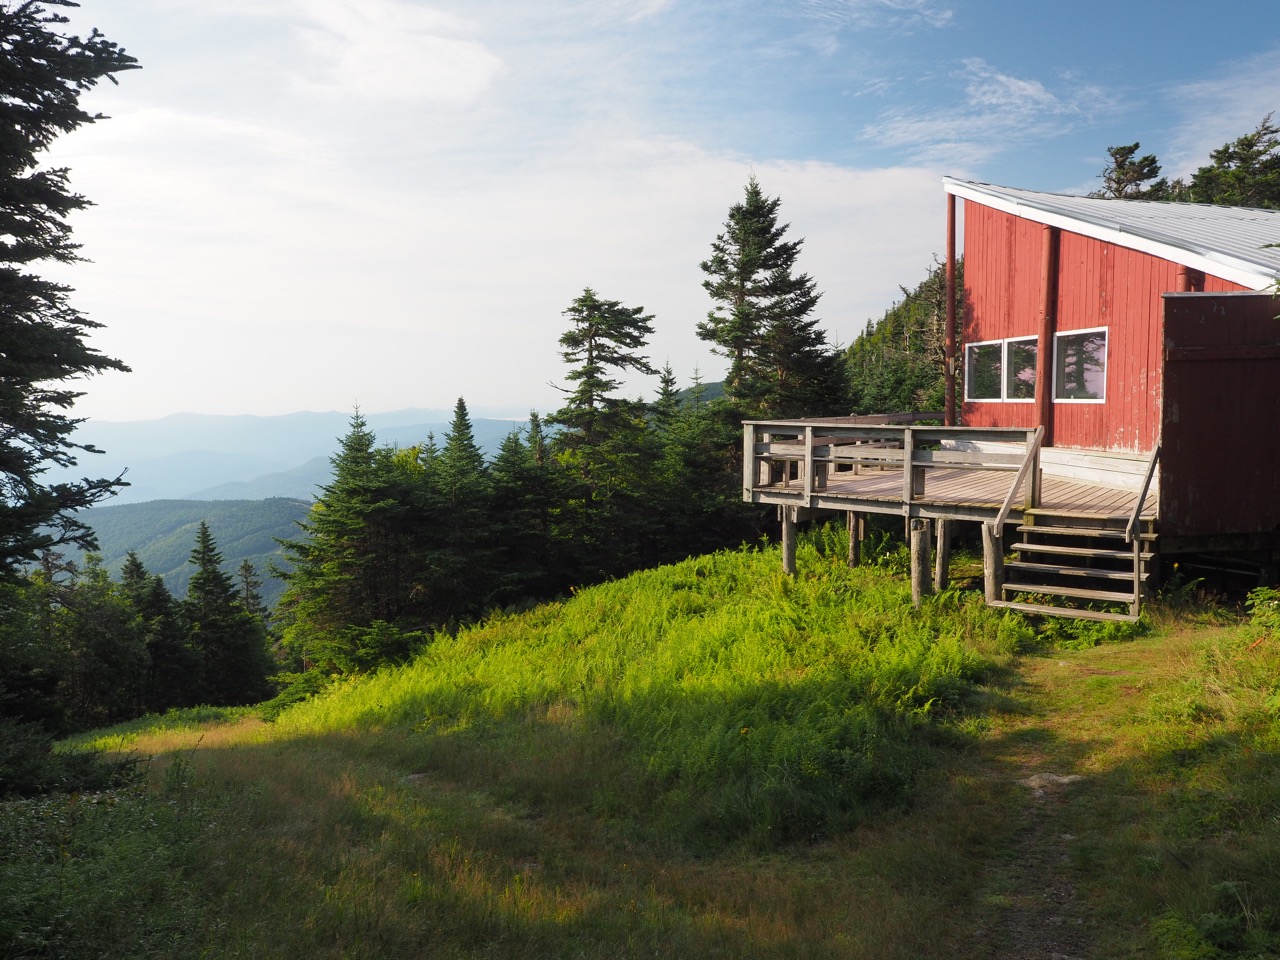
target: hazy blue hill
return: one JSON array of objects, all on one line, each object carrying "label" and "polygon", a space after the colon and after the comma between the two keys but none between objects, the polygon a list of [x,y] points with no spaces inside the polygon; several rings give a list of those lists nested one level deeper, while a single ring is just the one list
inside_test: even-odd
[{"label": "hazy blue hill", "polygon": [[157,500],[149,502],[96,507],[83,515],[98,535],[100,552],[108,570],[117,578],[128,550],[134,550],[150,573],[162,576],[170,590],[179,598],[184,597],[193,567],[188,562],[200,521],[207,521],[224,559],[224,570],[233,575],[243,559],[250,559],[264,581],[263,598],[273,604],[283,586],[269,576],[270,563],[282,564],[282,556],[275,538],[294,539],[300,535],[296,523],[307,515],[310,504],[304,499],[272,498],[259,500]]},{"label": "hazy blue hill", "polygon": [[328,456],[318,456],[290,470],[267,473],[245,481],[233,481],[194,491],[189,498],[195,500],[246,500],[279,497],[308,500],[314,497],[318,488],[329,482],[333,473]]},{"label": "hazy blue hill", "polygon": [[[77,477],[86,475],[113,477],[122,473],[129,483],[111,503],[118,505],[168,499],[244,499],[266,497],[311,497],[328,478],[327,461],[317,470],[317,460],[326,461],[349,429],[350,413],[306,412],[272,417],[177,414],[154,420],[119,422],[90,420],[80,426],[74,439],[106,451],[101,455],[82,455],[80,466],[69,472]],[[380,442],[403,447],[421,443],[431,435],[442,442],[453,412],[420,408],[366,415]],[[524,420],[473,419],[473,428],[478,445],[490,455],[495,454],[503,438]]]}]

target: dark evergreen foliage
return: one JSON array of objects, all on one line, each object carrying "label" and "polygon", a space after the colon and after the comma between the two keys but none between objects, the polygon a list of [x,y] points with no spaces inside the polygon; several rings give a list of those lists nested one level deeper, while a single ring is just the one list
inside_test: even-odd
[{"label": "dark evergreen foliage", "polygon": [[1254,130],[1215,150],[1210,155],[1211,163],[1200,167],[1192,177],[1183,198],[1193,202],[1252,207],[1280,208],[1280,129],[1272,120],[1274,114],[1268,113]]},{"label": "dark evergreen foliage", "polygon": [[[902,286],[903,299],[894,305],[878,320],[872,321],[847,349],[845,362],[848,372],[852,411],[860,414],[943,410],[945,395],[946,276],[945,264],[935,264],[913,291]],[[957,315],[963,315],[963,261],[957,262]]]},{"label": "dark evergreen foliage", "polygon": [[420,609],[419,589],[422,573],[416,532],[428,524],[430,515],[423,497],[423,468],[416,450],[398,458],[391,449],[377,447],[375,436],[357,410],[333,462],[333,480],[323,488],[307,519],[299,523],[305,538],[280,542],[294,569],[279,572],[287,587],[278,610],[284,623],[283,641],[306,664],[341,670],[358,669],[361,638],[350,631],[367,629],[377,622],[400,624]]},{"label": "dark evergreen foliage", "polygon": [[67,414],[80,393],[66,384],[106,370],[127,371],[125,364],[96,352],[84,341],[87,333],[98,326],[70,305],[70,287],[43,279],[30,271],[41,262],[71,263],[80,259],[67,217],[90,202],[70,189],[67,169],[39,167],[39,156],[60,135],[101,118],[81,108],[79,98],[100,80],[137,65],[134,59],[95,31],[86,39],[63,35],[64,18],[55,8],[76,5],[66,0],[0,4],[0,237],[0,347],[0,575],[14,576],[22,563],[34,561],[45,547],[65,543],[93,546],[92,532],[74,513],[107,497],[122,484],[121,478],[49,483],[42,478],[50,466],[75,466],[79,454],[93,450],[70,439],[79,421]]},{"label": "dark evergreen foliage", "polygon": [[1153,154],[1135,158],[1139,143],[1108,148],[1111,162],[1101,175],[1105,187],[1090,196],[1132,199],[1166,200],[1234,206],[1280,208],[1280,129],[1273,121],[1274,113],[1268,113],[1253,130],[1211,152],[1210,163],[1200,166],[1188,180],[1176,179],[1171,182],[1159,176],[1160,166]]},{"label": "dark evergreen foliage", "polygon": [[222,559],[208,525],[201,523],[190,561],[195,568],[186,597],[181,604],[181,617],[192,645],[201,657],[202,676],[201,691],[212,705],[241,705],[260,701],[270,693],[265,679],[270,671],[265,630],[261,622],[248,611],[237,592],[231,577],[222,568]]},{"label": "dark evergreen foliage", "polygon": [[147,712],[162,712],[169,709],[194,705],[208,699],[203,694],[204,665],[200,654],[191,643],[178,603],[161,578],[148,572],[136,553],[130,552],[121,570],[121,588],[133,610],[135,629],[142,638],[148,653],[148,670],[144,687],[143,705]]},{"label": "dark evergreen foliage", "polygon": [[594,582],[634,568],[648,550],[654,522],[650,498],[658,456],[644,403],[619,396],[620,374],[628,369],[651,375],[656,371],[640,352],[652,331],[652,318],[639,307],[626,308],[617,300],[602,300],[589,287],[564,312],[572,324],[560,339],[562,357],[571,368],[565,377],[577,386],[567,392],[566,402],[550,419],[561,428],[551,443],[557,462],[563,468],[562,501],[556,516],[557,538],[572,544],[573,583]]},{"label": "dark evergreen foliage", "polygon": [[1172,189],[1167,179],[1160,176],[1161,167],[1154,154],[1136,156],[1141,143],[1135,142],[1128,145],[1108,147],[1109,163],[1099,176],[1103,181],[1103,188],[1088,195],[1099,198],[1165,200],[1172,198]]},{"label": "dark evergreen foliage", "polygon": [[791,417],[843,413],[846,401],[840,355],[829,346],[813,312],[821,296],[809,275],[794,272],[803,240],[784,240],[789,224],[778,225],[779,198],[767,198],[753,176],[747,183],[744,201],[731,206],[724,230],[712,244],[712,256],[700,265],[707,278],[702,284],[716,304],[697,329],[700,338],[712,343],[730,362],[724,381],[726,394],[737,411],[748,417]]}]

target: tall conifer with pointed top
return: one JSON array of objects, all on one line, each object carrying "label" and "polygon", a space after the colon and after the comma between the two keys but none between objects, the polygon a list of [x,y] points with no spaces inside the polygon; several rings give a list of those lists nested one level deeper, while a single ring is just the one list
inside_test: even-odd
[{"label": "tall conifer with pointed top", "polygon": [[126,371],[127,366],[92,349],[85,341],[86,333],[99,326],[70,305],[70,287],[43,279],[32,272],[35,265],[48,262],[67,264],[81,260],[67,217],[90,203],[70,189],[67,169],[40,167],[39,156],[57,136],[102,118],[81,108],[79,98],[102,79],[137,66],[135,59],[94,30],[85,40],[65,33],[66,18],[55,8],[77,6],[68,0],[44,0],[40,2],[0,3],[0,208],[0,412],[0,575],[12,575],[21,563],[35,560],[43,548],[61,544],[94,545],[93,531],[74,513],[109,496],[122,484],[121,478],[48,481],[44,475],[51,466],[73,467],[82,452],[97,452],[71,438],[78,421],[67,414],[80,392],[67,385],[84,377],[109,370]]},{"label": "tall conifer with pointed top", "polygon": [[754,176],[749,179],[743,201],[732,206],[722,232],[712,244],[712,256],[700,265],[707,277],[702,284],[716,304],[698,327],[698,337],[715,345],[730,362],[725,378],[725,392],[740,414],[752,416],[787,417],[842,412],[845,404],[841,358],[829,345],[813,314],[821,295],[809,275],[794,272],[803,241],[784,239],[790,225],[778,223],[779,198],[766,198]]}]

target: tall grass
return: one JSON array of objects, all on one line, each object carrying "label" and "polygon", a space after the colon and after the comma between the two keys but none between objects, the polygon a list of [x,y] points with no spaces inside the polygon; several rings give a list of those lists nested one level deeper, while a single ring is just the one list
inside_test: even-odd
[{"label": "tall grass", "polygon": [[[583,802],[688,844],[717,844],[743,838],[766,843],[818,837],[846,829],[876,809],[903,803],[930,760],[929,748],[983,676],[1010,655],[1028,633],[1021,621],[990,611],[975,594],[947,593],[914,611],[902,581],[875,569],[847,569],[829,534],[802,545],[799,577],[782,575],[776,553],[744,549],[697,558],[582,591],[566,602],[495,620],[452,636],[443,633],[410,665],[342,685],[278,717],[281,737],[391,728],[412,732],[420,762],[428,767],[460,756],[502,758],[527,749],[530,733],[544,751],[554,736],[582,765],[584,744],[608,744],[596,785]],[[489,769],[490,780],[502,783],[503,773]]]}]

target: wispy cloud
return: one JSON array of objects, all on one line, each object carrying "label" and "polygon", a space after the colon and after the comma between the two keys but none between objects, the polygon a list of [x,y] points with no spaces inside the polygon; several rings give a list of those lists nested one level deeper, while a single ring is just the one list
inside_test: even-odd
[{"label": "wispy cloud", "polygon": [[347,0],[312,0],[298,7],[306,13],[299,30],[316,69],[304,82],[345,97],[467,105],[478,99],[503,68],[502,60],[474,38],[475,25],[458,17],[398,0],[363,0],[358,5]]},{"label": "wispy cloud", "polygon": [[837,25],[854,25],[858,26],[881,25],[942,27],[951,22],[954,15],[950,7],[935,0],[800,0],[796,8],[803,15]]},{"label": "wispy cloud", "polygon": [[1233,63],[1226,71],[1217,76],[1175,86],[1170,97],[1183,119],[1174,132],[1168,149],[1164,172],[1172,176],[1186,176],[1207,162],[1211,151],[1254,130],[1264,116],[1280,109],[1280,45],[1265,53]]},{"label": "wispy cloud", "polygon": [[961,62],[957,77],[963,85],[964,99],[957,105],[920,111],[904,108],[886,111],[877,121],[864,127],[863,135],[886,147],[905,151],[918,162],[966,167],[1025,143],[1052,137],[1115,107],[1112,98],[1098,87],[1065,79],[1059,92],[1050,89],[1041,81],[1004,74],[981,58],[969,58]]}]

